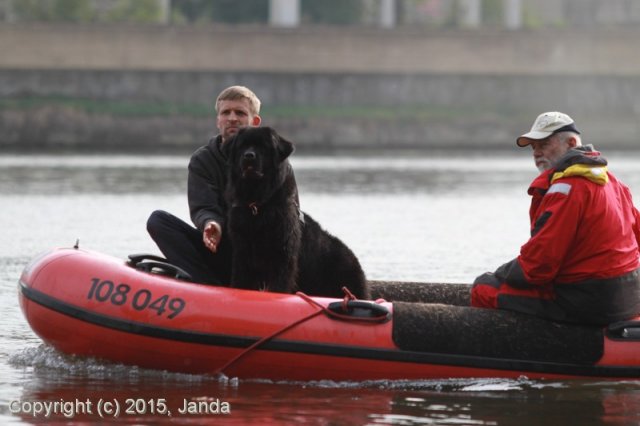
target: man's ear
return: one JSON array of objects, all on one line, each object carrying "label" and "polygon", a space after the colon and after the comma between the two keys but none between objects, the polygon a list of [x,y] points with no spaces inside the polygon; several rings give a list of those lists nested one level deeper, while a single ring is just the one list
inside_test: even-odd
[{"label": "man's ear", "polygon": [[255,115],[251,120],[251,126],[256,127],[258,127],[261,123],[262,121],[260,116],[259,115]]},{"label": "man's ear", "polygon": [[576,148],[577,145],[578,147],[578,141],[576,137],[572,136],[570,136],[567,140],[568,146],[571,148]]}]

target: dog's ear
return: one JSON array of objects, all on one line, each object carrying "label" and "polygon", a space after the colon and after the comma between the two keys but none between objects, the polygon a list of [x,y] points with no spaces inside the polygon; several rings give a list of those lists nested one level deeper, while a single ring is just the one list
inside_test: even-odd
[{"label": "dog's ear", "polygon": [[283,161],[292,153],[294,152],[294,147],[293,143],[284,138],[273,131],[272,133],[275,140],[277,144],[277,149],[280,156],[280,160]]}]

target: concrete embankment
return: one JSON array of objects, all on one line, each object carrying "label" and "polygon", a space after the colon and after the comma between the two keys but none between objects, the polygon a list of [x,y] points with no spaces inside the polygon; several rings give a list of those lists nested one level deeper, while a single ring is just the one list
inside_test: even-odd
[{"label": "concrete embankment", "polygon": [[234,83],[250,86],[262,98],[264,123],[273,126],[304,148],[430,148],[511,147],[514,137],[528,129],[537,114],[545,110],[562,110],[574,116],[588,141],[617,148],[638,148],[637,135],[640,110],[640,57],[637,45],[639,30],[570,33],[561,30],[540,32],[468,31],[391,31],[352,29],[277,30],[261,28],[210,28],[1,25],[0,30],[0,148],[9,150],[76,149],[188,150],[203,143],[214,131],[212,100],[221,89]]}]

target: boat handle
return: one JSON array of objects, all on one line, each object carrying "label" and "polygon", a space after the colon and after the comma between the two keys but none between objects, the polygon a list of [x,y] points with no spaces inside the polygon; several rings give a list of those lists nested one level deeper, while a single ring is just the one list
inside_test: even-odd
[{"label": "boat handle", "polygon": [[160,256],[155,255],[146,253],[139,253],[135,254],[131,254],[127,257],[129,259],[127,263],[134,268],[139,262],[146,260],[151,260],[165,263],[169,263],[167,259]]},{"label": "boat handle", "polygon": [[156,255],[144,254],[138,254],[134,255],[129,255],[129,259],[128,264],[138,270],[149,273],[153,273],[182,280],[193,281],[193,279],[189,273],[178,267],[167,262],[167,260]]},{"label": "boat handle", "polygon": [[337,302],[333,302],[328,305],[328,310],[341,316],[354,318],[355,319],[374,319],[380,322],[385,322],[389,320],[391,316],[387,307],[371,301],[355,300],[348,300],[345,307],[344,301]]},{"label": "boat handle", "polygon": [[640,321],[623,321],[611,324],[610,324],[607,329],[608,334],[620,338],[634,340],[640,340]]}]

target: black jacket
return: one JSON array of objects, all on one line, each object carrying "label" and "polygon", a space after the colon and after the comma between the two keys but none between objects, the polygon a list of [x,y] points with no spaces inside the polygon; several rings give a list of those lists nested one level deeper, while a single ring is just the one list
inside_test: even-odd
[{"label": "black jacket", "polygon": [[217,136],[206,145],[195,151],[190,160],[188,168],[188,201],[191,220],[199,230],[203,231],[205,224],[211,220],[215,221],[223,228],[225,227],[227,207],[224,196],[227,179],[227,161],[220,149],[222,142],[221,136]]},{"label": "black jacket", "polygon": [[[227,209],[227,203],[225,199],[225,191],[228,179],[228,165],[226,156],[221,151],[222,139],[219,135],[195,151],[190,160],[188,168],[188,201],[191,219],[198,230],[203,231],[207,222],[212,220],[218,223],[224,230],[226,225]],[[296,205],[299,206],[297,187],[293,171],[290,167],[290,172],[295,194]]]}]

